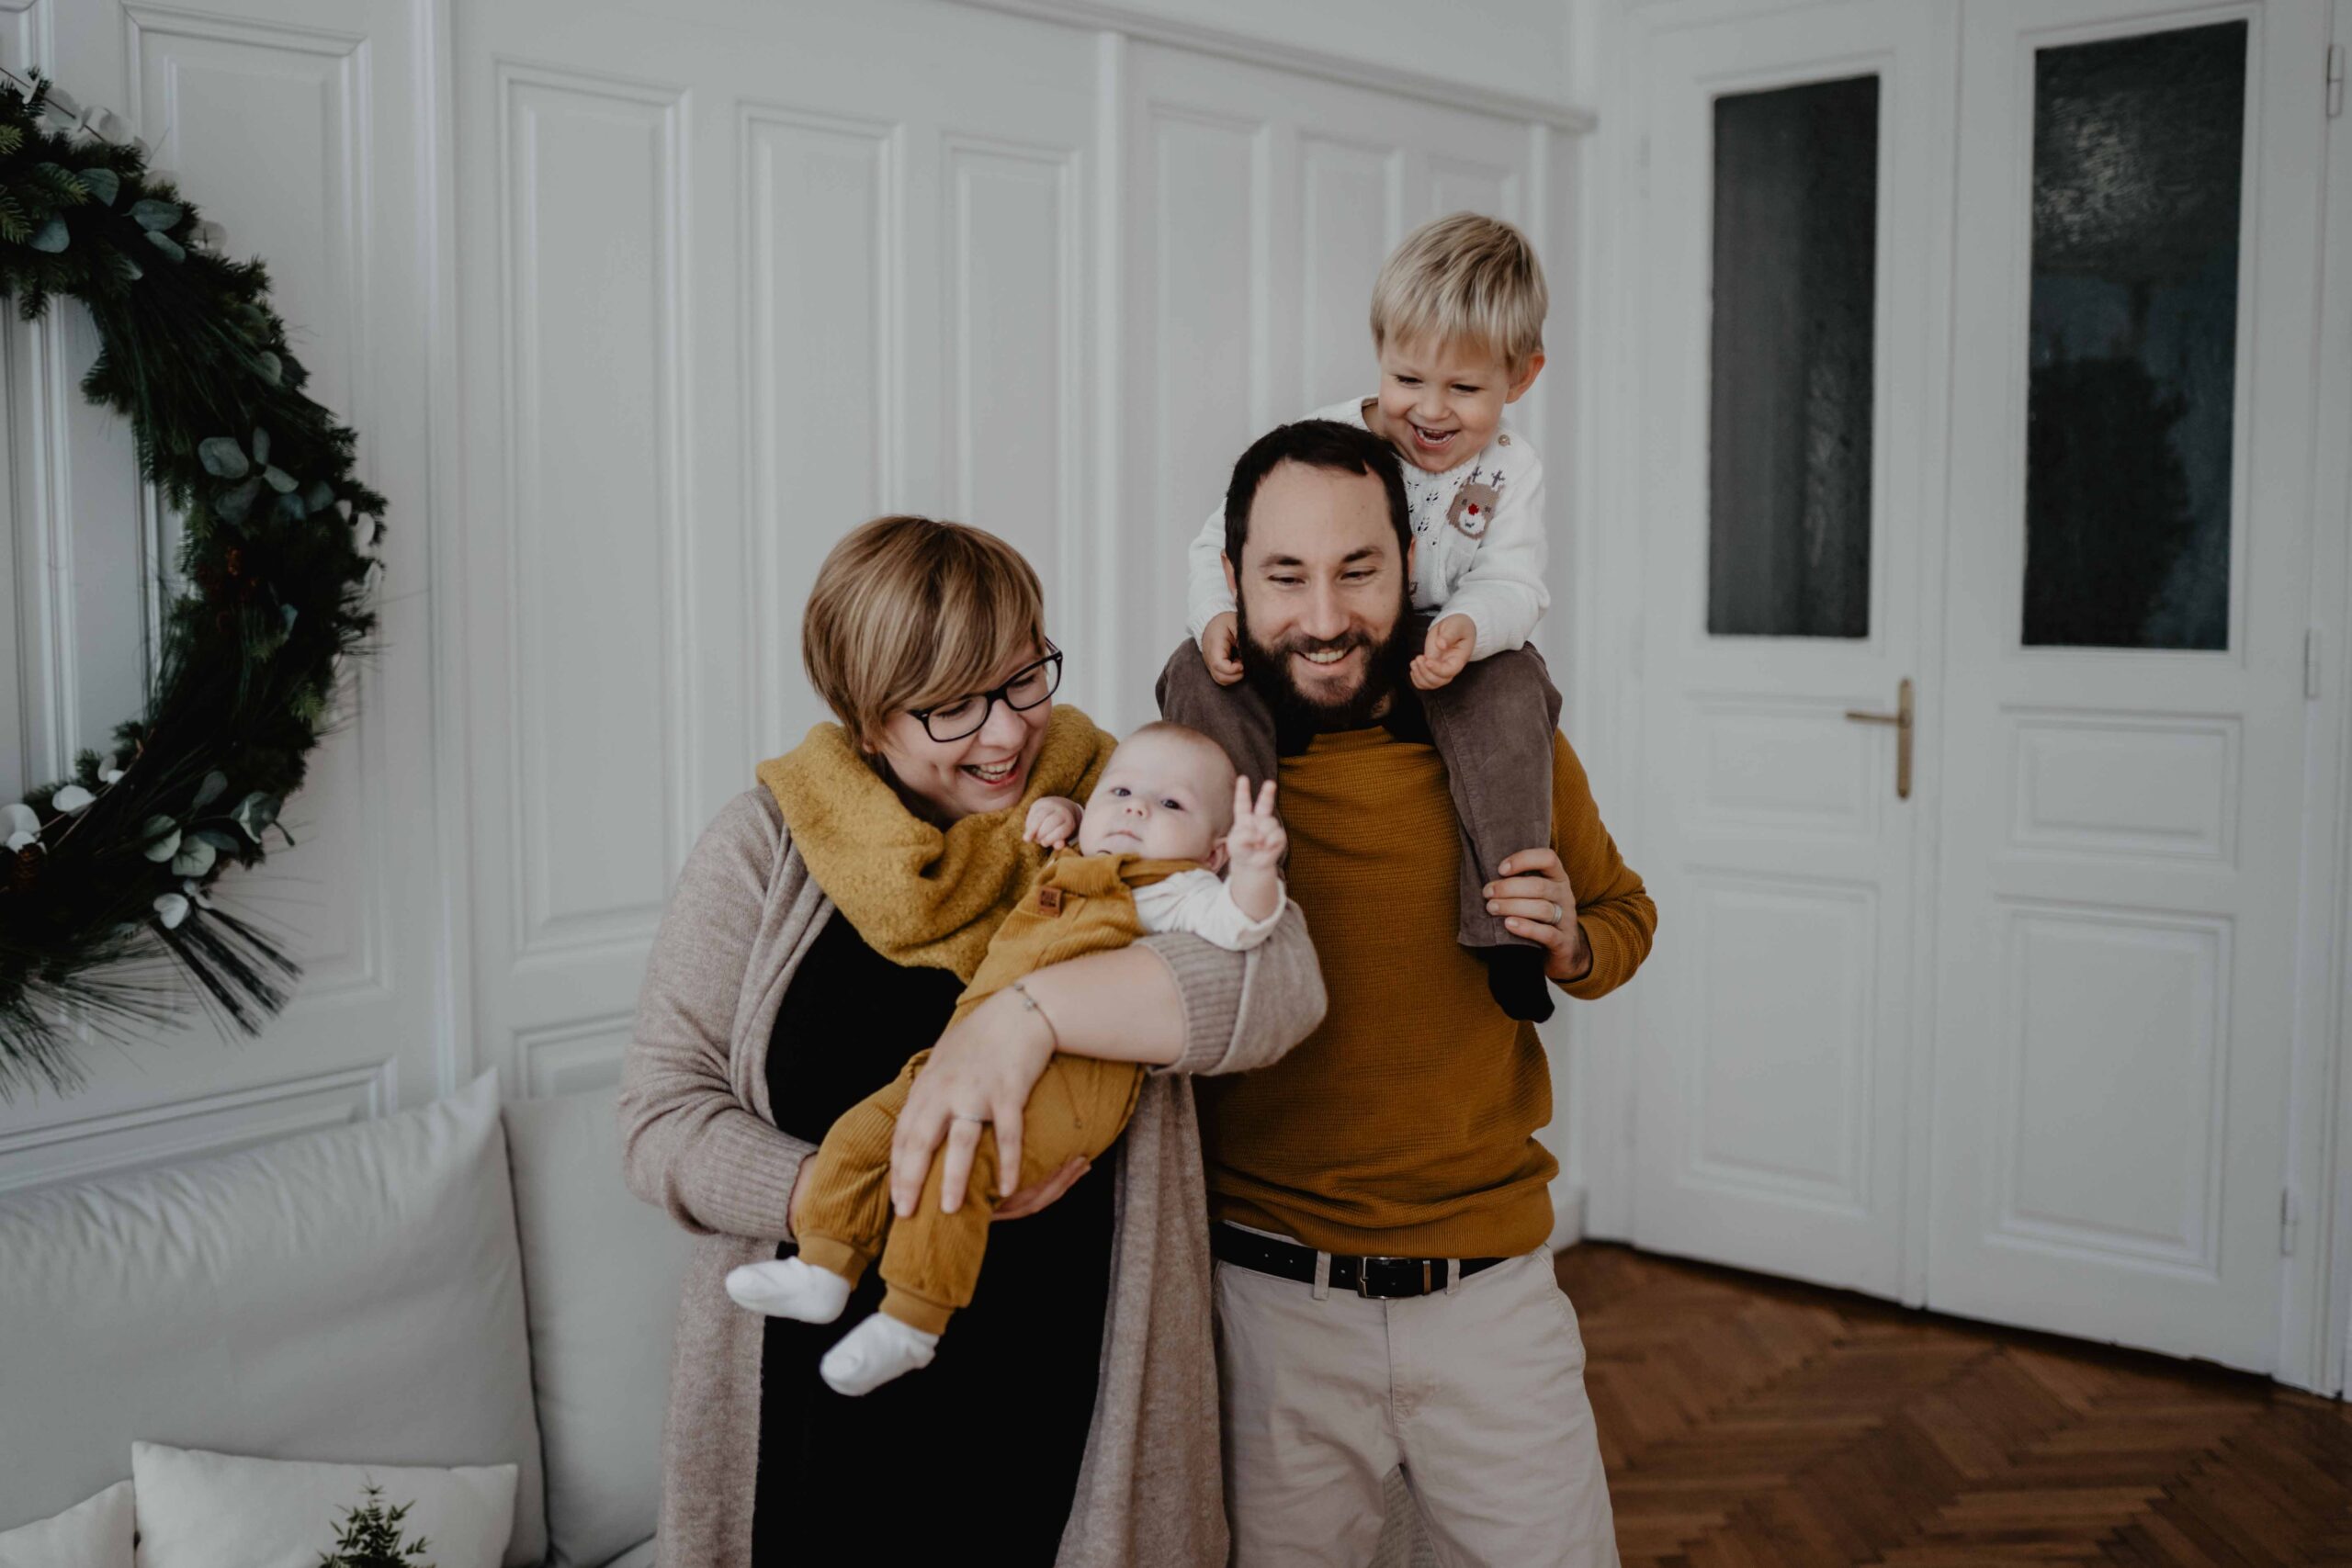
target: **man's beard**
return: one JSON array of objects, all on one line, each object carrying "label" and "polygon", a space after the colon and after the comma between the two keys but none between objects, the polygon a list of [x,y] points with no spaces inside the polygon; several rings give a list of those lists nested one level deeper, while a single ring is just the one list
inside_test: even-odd
[{"label": "man's beard", "polygon": [[[1403,682],[1412,652],[1413,620],[1408,599],[1401,593],[1397,613],[1387,637],[1378,641],[1355,628],[1335,639],[1319,639],[1293,635],[1273,647],[1258,643],[1251,633],[1246,604],[1237,604],[1237,641],[1247,682],[1265,699],[1278,724],[1290,723],[1313,731],[1337,731],[1369,728],[1382,716],[1393,694]],[[1335,649],[1344,652],[1358,647],[1368,649],[1363,679],[1352,695],[1333,703],[1318,700],[1301,688],[1291,674],[1290,655]]]}]

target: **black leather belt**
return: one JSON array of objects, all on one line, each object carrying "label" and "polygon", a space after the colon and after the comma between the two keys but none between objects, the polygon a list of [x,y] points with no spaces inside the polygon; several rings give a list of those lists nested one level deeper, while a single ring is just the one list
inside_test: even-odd
[{"label": "black leather belt", "polygon": [[[1446,1290],[1448,1258],[1334,1255],[1329,1258],[1329,1287],[1370,1299],[1411,1298]],[[1212,1225],[1212,1253],[1216,1258],[1262,1273],[1307,1283],[1314,1280],[1317,1249],[1221,1224]],[[1501,1257],[1455,1259],[1456,1278],[1466,1278],[1507,1260]]]}]

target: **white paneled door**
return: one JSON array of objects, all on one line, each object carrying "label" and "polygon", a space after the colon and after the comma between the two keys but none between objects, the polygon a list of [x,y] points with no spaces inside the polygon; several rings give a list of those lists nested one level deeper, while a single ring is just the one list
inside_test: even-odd
[{"label": "white paneled door", "polygon": [[2326,9],[2297,3],[2131,10],[2081,0],[1999,0],[1969,7],[1962,74],[1960,229],[1983,259],[1956,276],[1949,662],[1940,699],[1944,779],[1928,1295],[1950,1310],[2267,1369],[2276,1352],[2304,762],[2309,500]]},{"label": "white paneled door", "polygon": [[1901,1262],[1902,1128],[1908,1031],[1921,995],[1911,970],[1918,804],[1897,797],[1894,774],[1913,732],[1847,716],[1894,712],[1920,663],[1920,429],[1908,412],[1933,402],[1928,237],[1935,228],[1935,42],[1918,7],[1866,3],[1809,8],[1750,24],[1663,36],[1651,57],[1643,333],[1646,599],[1644,616],[1649,840],[1642,866],[1672,925],[1644,977],[1636,1234],[1645,1245],[1893,1294]]},{"label": "white paneled door", "polygon": [[1679,926],[1643,998],[1635,1235],[1651,1246],[1891,1294],[1963,1314],[2267,1369],[2278,1354],[2279,1237],[2305,773],[2307,581],[2325,15],[2305,5],[1857,1],[1647,37],[1644,488],[1652,503],[1643,593],[1649,866]]}]

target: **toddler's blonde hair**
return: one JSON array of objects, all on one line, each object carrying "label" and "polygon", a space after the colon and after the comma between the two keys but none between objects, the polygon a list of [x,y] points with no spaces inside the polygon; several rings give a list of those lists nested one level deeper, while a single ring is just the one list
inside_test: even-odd
[{"label": "toddler's blonde hair", "polygon": [[836,544],[819,570],[802,622],[802,655],[810,682],[857,742],[873,743],[896,712],[944,703],[985,688],[1008,661],[1030,649],[1045,654],[1043,594],[1035,571],[1019,552],[997,536],[967,525],[912,515],[892,515],[864,523]]},{"label": "toddler's blonde hair", "polygon": [[1526,236],[1507,222],[1466,211],[1429,221],[1407,237],[1383,265],[1374,287],[1369,321],[1376,352],[1392,341],[1418,344],[1477,343],[1498,355],[1515,376],[1543,349],[1543,324],[1548,310],[1548,295],[1541,265]]}]

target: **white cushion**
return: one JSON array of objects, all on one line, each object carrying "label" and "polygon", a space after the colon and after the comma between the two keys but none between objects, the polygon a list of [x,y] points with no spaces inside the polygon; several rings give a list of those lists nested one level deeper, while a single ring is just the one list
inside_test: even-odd
[{"label": "white cushion", "polygon": [[123,1481],[50,1518],[0,1533],[0,1568],[134,1568],[133,1550],[135,1521],[132,1482]]},{"label": "white cushion", "polygon": [[610,1562],[604,1568],[651,1568],[657,1560],[656,1540],[649,1539]]},{"label": "white cushion", "polygon": [[550,1568],[595,1568],[652,1534],[660,1510],[662,1429],[674,1321],[693,1239],[662,1210],[638,1201],[624,1185],[615,1095],[609,1089],[542,1100],[511,1102],[504,1108],[526,1291],[534,1375],[546,1465]]},{"label": "white cushion", "polygon": [[332,1549],[349,1511],[366,1501],[365,1487],[378,1485],[383,1506],[411,1506],[399,1528],[402,1543],[423,1537],[435,1568],[498,1568],[512,1534],[517,1467],[512,1464],[455,1469],[280,1461],[141,1443],[132,1450],[139,1534],[136,1568],[314,1568]]},{"label": "white cushion", "polygon": [[486,1075],[464,1092],[425,1108],[217,1157],[0,1197],[0,1529],[53,1513],[123,1476],[134,1440],[322,1461],[521,1467],[510,1563],[537,1562],[544,1553],[545,1523],[520,1264],[495,1079]]}]

